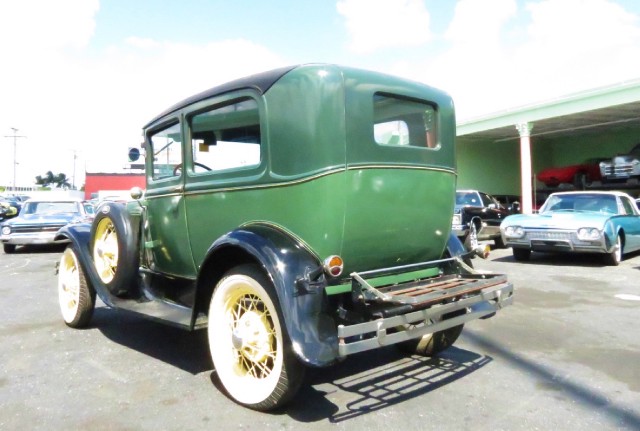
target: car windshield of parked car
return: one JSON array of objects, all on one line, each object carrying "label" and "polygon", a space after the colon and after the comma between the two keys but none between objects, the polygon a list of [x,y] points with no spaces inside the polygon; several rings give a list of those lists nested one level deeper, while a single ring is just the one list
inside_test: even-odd
[{"label": "car windshield of parked car", "polygon": [[21,213],[33,215],[46,215],[68,213],[77,213],[79,212],[77,203],[73,202],[27,202]]},{"label": "car windshield of parked car", "polygon": [[551,195],[541,209],[539,213],[562,212],[596,212],[610,214],[618,214],[619,212],[617,201],[615,195],[589,194],[570,194],[566,195]]},{"label": "car windshield of parked car", "polygon": [[456,192],[456,206],[481,206],[481,200],[479,195],[475,192],[464,192],[458,191],[460,192]]}]

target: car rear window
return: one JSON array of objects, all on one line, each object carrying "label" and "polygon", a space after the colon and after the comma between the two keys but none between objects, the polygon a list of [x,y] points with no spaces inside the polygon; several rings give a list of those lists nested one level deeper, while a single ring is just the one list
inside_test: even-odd
[{"label": "car rear window", "polygon": [[380,145],[420,147],[432,149],[439,149],[437,130],[437,112],[433,105],[426,102],[413,100],[398,96],[376,93],[374,97],[374,141]]}]

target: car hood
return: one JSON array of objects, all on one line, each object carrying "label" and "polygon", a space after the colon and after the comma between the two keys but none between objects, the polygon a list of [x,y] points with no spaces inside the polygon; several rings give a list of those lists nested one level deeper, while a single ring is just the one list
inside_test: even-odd
[{"label": "car hood", "polygon": [[639,159],[639,155],[629,154],[625,154],[623,155],[614,156],[613,161],[614,164],[629,163]]},{"label": "car hood", "polygon": [[40,224],[65,224],[82,219],[81,215],[73,213],[62,213],[58,214],[52,214],[48,215],[36,214],[20,214],[19,216],[7,221],[6,224],[14,226]]},{"label": "car hood", "polygon": [[508,216],[502,223],[502,227],[513,225],[521,226],[525,228],[540,228],[563,229],[576,229],[582,227],[592,227],[602,229],[606,223],[613,215],[604,214],[589,212],[571,212],[559,211],[540,214],[520,214]]}]

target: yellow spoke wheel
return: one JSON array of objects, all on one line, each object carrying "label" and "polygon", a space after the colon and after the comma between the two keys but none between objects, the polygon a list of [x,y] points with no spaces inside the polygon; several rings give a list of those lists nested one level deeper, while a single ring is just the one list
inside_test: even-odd
[{"label": "yellow spoke wheel", "polygon": [[297,390],[302,380],[303,366],[297,360],[292,352],[280,318],[274,290],[270,281],[254,265],[243,265],[229,272],[217,285],[210,303],[208,334],[211,356],[219,379],[230,396],[239,403],[257,410],[269,410],[277,407],[289,400]]}]

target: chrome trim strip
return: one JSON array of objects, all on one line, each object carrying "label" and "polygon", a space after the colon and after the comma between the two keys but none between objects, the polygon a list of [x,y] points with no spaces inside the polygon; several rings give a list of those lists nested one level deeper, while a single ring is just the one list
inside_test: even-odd
[{"label": "chrome trim strip", "polygon": [[[184,196],[193,196],[205,194],[222,193],[244,190],[256,190],[269,188],[284,187],[300,184],[338,173],[347,171],[360,170],[383,169],[394,169],[421,170],[450,173],[457,176],[457,172],[453,169],[432,167],[420,166],[392,165],[375,165],[367,165],[347,166],[346,169],[342,167],[295,180],[286,181],[279,183],[273,183],[244,186],[239,186],[201,190],[188,191],[184,192]],[[153,195],[152,196],[146,195],[145,198],[150,199],[164,197],[178,196],[181,194],[173,192],[172,193]]]}]

